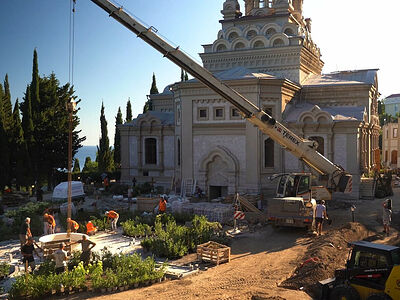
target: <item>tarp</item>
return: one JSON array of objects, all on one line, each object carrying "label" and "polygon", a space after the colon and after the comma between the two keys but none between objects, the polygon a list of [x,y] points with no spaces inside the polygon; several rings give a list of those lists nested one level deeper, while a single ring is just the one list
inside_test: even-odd
[{"label": "tarp", "polygon": [[[67,200],[68,198],[68,182],[63,182],[59,184],[54,188],[52,199],[57,201],[58,200]],[[79,181],[72,181],[71,184],[71,196],[73,199],[80,198],[84,198],[85,194],[83,188],[83,183]]]}]

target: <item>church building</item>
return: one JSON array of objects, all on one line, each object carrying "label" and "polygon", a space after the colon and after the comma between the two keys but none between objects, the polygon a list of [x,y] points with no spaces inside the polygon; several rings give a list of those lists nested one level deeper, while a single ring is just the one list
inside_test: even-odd
[{"label": "church building", "polygon": [[[374,168],[374,150],[378,149],[379,125],[377,106],[378,86],[376,69],[347,71],[322,74],[323,64],[320,50],[312,39],[312,21],[302,15],[303,0],[246,0],[243,14],[237,0],[227,0],[223,3],[221,27],[213,43],[204,45],[204,52],[200,54],[203,66],[218,78],[302,137],[317,141],[319,145],[318,151],[353,175],[353,197],[358,199],[360,176]],[[121,139],[121,182],[131,183],[133,178],[139,183],[154,181],[156,186],[163,186],[167,189],[180,187],[182,180],[192,179],[211,199],[237,192],[242,193],[272,195],[276,186],[267,179],[270,175],[280,173],[309,171],[308,167],[270,138],[240,116],[237,109],[219,95],[195,79],[168,85],[161,94],[149,96],[153,104],[152,110],[140,115],[132,122],[120,125]]]}]

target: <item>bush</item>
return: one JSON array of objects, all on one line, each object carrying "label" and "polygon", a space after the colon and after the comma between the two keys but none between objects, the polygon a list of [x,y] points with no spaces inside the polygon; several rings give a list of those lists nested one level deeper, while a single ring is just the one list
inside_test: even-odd
[{"label": "bush", "polygon": [[50,206],[50,203],[46,202],[38,202],[34,203],[30,202],[25,205],[19,208],[14,210],[10,210],[5,213],[6,217],[13,219],[13,223],[11,226],[6,224],[0,224],[0,240],[7,240],[16,237],[19,233],[21,226],[25,220],[26,216],[31,218],[31,231],[34,236],[38,236],[43,234],[43,225],[42,214],[44,210]]},{"label": "bush", "polygon": [[3,278],[8,276],[9,275],[11,266],[8,263],[2,262],[0,264],[0,281]]},{"label": "bush", "polygon": [[146,224],[137,223],[133,220],[128,220],[122,223],[123,230],[125,235],[133,237],[138,237],[147,236],[151,235],[152,231],[152,227]]},{"label": "bush", "polygon": [[181,226],[176,224],[176,222],[172,215],[165,214],[163,215],[157,215],[155,223],[155,231],[154,236],[143,240],[141,244],[145,248],[150,250],[156,255],[160,257],[166,257],[171,259],[181,257],[188,253],[196,250],[197,245],[213,239],[221,229],[221,225],[216,222],[208,222],[205,216],[195,216],[192,221],[192,227]]},{"label": "bush", "polygon": [[162,278],[165,273],[165,265],[157,267],[153,258],[149,257],[143,260],[140,255],[136,253],[132,255],[114,255],[105,249],[102,252],[101,260],[84,267],[82,261],[70,271],[60,274],[55,274],[44,271],[40,273],[23,275],[17,278],[10,290],[9,295],[11,299],[19,298],[42,298],[49,294],[52,290],[60,290],[61,283],[65,288],[80,289],[91,284],[94,289],[106,288],[110,288],[129,284],[140,283],[150,280]]}]

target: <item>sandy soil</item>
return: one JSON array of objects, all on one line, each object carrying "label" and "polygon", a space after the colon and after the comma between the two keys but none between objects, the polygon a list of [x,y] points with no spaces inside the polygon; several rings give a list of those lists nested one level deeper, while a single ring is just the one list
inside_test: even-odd
[{"label": "sandy soil", "polygon": [[[346,244],[350,241],[364,238],[368,236],[370,241],[385,243],[398,243],[398,232],[394,229],[389,237],[379,234],[382,230],[381,219],[381,199],[354,202],[356,209],[356,223],[350,224],[351,214],[349,207],[337,208],[333,204],[329,211],[330,218],[334,220],[331,226],[325,226],[325,233],[322,237],[311,236],[301,231],[285,229],[274,230],[269,225],[253,233],[249,233],[236,237],[232,245],[232,261],[186,279],[166,282],[148,287],[119,293],[95,297],[93,299],[214,299],[312,299],[310,295],[315,291],[315,282],[333,275],[334,269],[343,267],[348,251]],[[394,210],[400,206],[400,189],[396,189],[393,199]],[[311,264],[305,263],[308,259],[317,257],[316,262]]]},{"label": "sandy soil", "polygon": [[[381,200],[356,201],[356,223],[351,223],[351,216],[349,205],[331,204],[328,212],[333,222],[331,226],[325,226],[323,236],[317,237],[300,230],[282,229],[275,230],[270,226],[259,227],[235,237],[232,244],[232,261],[201,272],[197,275],[180,280],[169,281],[142,288],[114,294],[97,295],[86,293],[69,296],[68,299],[166,299],[260,299],[274,299],[278,300],[287,299],[312,299],[311,295],[315,295],[315,282],[332,276],[335,269],[343,267],[348,253],[347,242],[364,238],[368,236],[370,241],[395,244],[399,242],[397,230],[393,230],[389,237],[382,235],[381,214]],[[394,210],[400,206],[400,189],[396,189],[393,199]],[[184,263],[194,256],[181,259]]]}]

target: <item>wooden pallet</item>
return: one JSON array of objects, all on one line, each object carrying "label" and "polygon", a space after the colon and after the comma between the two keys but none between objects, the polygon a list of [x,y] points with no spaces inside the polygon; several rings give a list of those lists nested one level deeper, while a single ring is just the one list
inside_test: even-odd
[{"label": "wooden pallet", "polygon": [[224,262],[230,262],[230,258],[231,248],[221,244],[211,241],[197,246],[197,258],[200,260],[207,261],[213,263],[217,265]]}]

